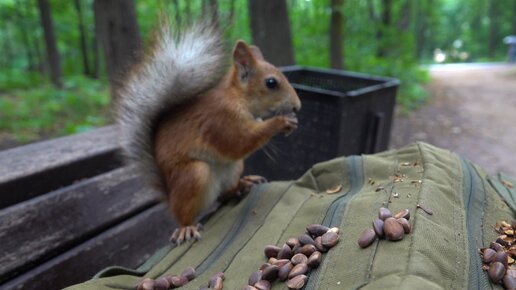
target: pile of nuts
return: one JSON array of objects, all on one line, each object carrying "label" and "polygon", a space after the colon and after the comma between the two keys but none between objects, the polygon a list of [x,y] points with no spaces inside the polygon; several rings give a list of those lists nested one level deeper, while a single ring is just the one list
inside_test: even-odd
[{"label": "pile of nuts", "polygon": [[305,284],[308,278],[307,275],[310,270],[318,267],[322,260],[322,253],[326,252],[337,244],[339,240],[339,228],[331,228],[318,224],[312,224],[307,227],[307,232],[296,238],[289,238],[281,248],[273,245],[269,245],[264,248],[264,254],[268,259],[267,263],[263,264],[258,271],[251,274],[248,280],[248,285],[244,286],[241,290],[267,290],[271,289],[271,283],[277,279],[282,282],[286,281],[286,284],[289,289],[301,289]]},{"label": "pile of nuts", "polygon": [[389,209],[383,207],[379,209],[378,218],[374,219],[372,223],[373,228],[370,228],[363,231],[358,241],[358,245],[362,248],[365,248],[371,245],[377,238],[382,239],[384,238],[391,241],[398,241],[403,239],[405,234],[409,234],[412,228],[409,221],[410,217],[410,213],[408,209],[404,209],[393,216]]},{"label": "pile of nuts", "polygon": [[[308,226],[306,232],[297,238],[289,238],[281,248],[276,246],[270,245],[266,246],[264,250],[265,255],[268,259],[267,263],[263,264],[258,271],[252,273],[248,280],[248,284],[241,289],[245,290],[270,290],[272,282],[276,280],[285,281],[288,289],[301,289],[305,284],[308,278],[307,275],[310,270],[318,267],[322,260],[322,253],[326,252],[337,244],[339,240],[339,228],[331,228],[318,224],[313,224]],[[146,278],[140,281],[136,289],[139,290],[163,290],[174,289],[185,285],[196,277],[196,270],[192,267],[188,267],[179,275],[166,275],[156,279]],[[201,287],[200,290],[214,289],[215,290],[223,290],[224,273],[220,272],[211,277],[207,287]]]},{"label": "pile of nuts", "polygon": [[196,270],[192,267],[188,267],[179,275],[166,275],[157,279],[146,278],[139,282],[136,289],[139,290],[165,290],[177,288],[185,285],[196,277]]},{"label": "pile of nuts", "polygon": [[482,269],[488,272],[488,275],[491,281],[496,284],[502,284],[505,289],[516,289],[516,267],[515,263],[516,255],[516,240],[515,236],[516,224],[516,220],[510,224],[505,221],[496,224],[496,228],[495,229],[499,235],[495,241],[491,243],[489,248],[483,248],[479,250],[483,261]]}]

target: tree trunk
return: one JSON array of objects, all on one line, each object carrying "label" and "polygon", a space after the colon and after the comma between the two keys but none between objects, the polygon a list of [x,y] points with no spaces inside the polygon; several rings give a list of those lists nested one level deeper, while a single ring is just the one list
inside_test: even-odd
[{"label": "tree trunk", "polygon": [[218,5],[218,0],[210,0],[207,2],[205,2],[205,5],[207,5],[206,10],[209,15],[207,16],[211,19],[214,26],[219,27]]},{"label": "tree trunk", "polygon": [[74,1],[76,12],[77,10],[78,21],[78,25],[80,40],[79,44],[81,49],[83,64],[83,69],[84,75],[89,76],[91,76],[91,72],[89,64],[88,52],[87,48],[86,37],[83,20],[83,18],[80,0],[76,0]]},{"label": "tree trunk", "polygon": [[382,0],[383,11],[382,12],[382,25],[385,27],[390,27],[390,26],[392,22],[392,0]]},{"label": "tree trunk", "polygon": [[495,57],[496,55],[497,48],[500,47],[501,42],[500,31],[500,0],[489,0],[489,8],[488,12],[489,20],[489,25],[488,48],[488,55],[491,57]]},{"label": "tree trunk", "polygon": [[379,44],[377,55],[379,57],[386,57],[388,49],[388,44],[384,39],[386,31],[391,27],[392,21],[392,0],[382,0],[382,7],[381,26],[377,35],[377,40]]},{"label": "tree trunk", "polygon": [[117,97],[117,91],[125,77],[128,69],[137,59],[141,49],[141,41],[136,16],[134,1],[130,0],[112,0],[108,1],[102,0],[95,0],[94,5],[96,36],[103,50],[112,96],[115,100]]},{"label": "tree trunk", "polygon": [[416,43],[415,44],[415,49],[416,59],[421,60],[423,56],[423,52],[425,43],[425,34],[427,27],[427,17],[425,14],[423,1],[416,2],[417,7],[416,11],[415,30],[414,29]]},{"label": "tree trunk", "polygon": [[34,57],[32,51],[32,45],[30,45],[29,35],[29,28],[26,21],[28,17],[24,14],[22,10],[24,7],[20,1],[16,1],[15,9],[16,21],[20,27],[21,39],[21,43],[22,41],[26,54],[27,58],[28,70],[31,71],[35,70],[36,67],[34,61]]},{"label": "tree trunk", "polygon": [[181,26],[182,20],[181,14],[180,7],[178,0],[172,0],[172,4],[174,8],[175,13],[175,17],[176,25]]},{"label": "tree trunk", "polygon": [[34,45],[35,53],[35,57],[36,61],[35,63],[37,71],[41,72],[43,74],[45,70],[44,67],[45,66],[44,55],[43,49],[42,49],[40,40],[36,37],[35,39],[33,35],[33,37],[31,43],[35,44]]},{"label": "tree trunk", "polygon": [[219,26],[218,7],[218,0],[201,0],[202,10],[201,12],[204,19],[208,19],[208,17],[217,28]]},{"label": "tree trunk", "polygon": [[99,50],[99,46],[96,35],[94,35],[92,39],[91,46],[91,48],[93,52],[93,67],[91,71],[91,77],[95,79],[98,79],[100,75],[100,63]]},{"label": "tree trunk", "polygon": [[376,22],[378,17],[377,16],[375,12],[373,0],[367,0],[367,9],[369,17],[369,20],[373,22]]},{"label": "tree trunk", "polygon": [[253,41],[261,50],[264,56],[268,61],[277,66],[290,65],[295,64],[291,33],[288,16],[287,6],[285,0],[248,0],[248,4],[250,16],[250,22]]},{"label": "tree trunk", "polygon": [[380,24],[380,18],[377,12],[375,9],[373,0],[367,0],[367,9],[369,17],[369,20],[374,29],[374,33],[376,41],[375,41],[377,49],[377,52],[380,48],[381,44],[381,40],[383,36],[382,32],[382,28]]},{"label": "tree trunk", "polygon": [[2,61],[1,66],[4,67],[10,67],[11,63],[14,58],[13,54],[12,53],[13,49],[12,48],[12,44],[14,43],[11,39],[10,34],[11,36],[10,30],[10,26],[6,26],[3,32],[4,34],[2,38],[2,45],[1,50],[2,52],[1,57]]},{"label": "tree trunk", "polygon": [[[44,69],[45,64],[43,48],[42,50],[41,46],[41,42],[39,37],[34,33],[28,33],[27,35],[30,44],[33,50],[34,62],[34,70],[39,72],[43,74],[45,70]],[[19,4],[24,4],[24,9],[26,17],[26,21],[25,23],[28,27],[32,27],[37,26],[38,20],[33,17],[32,13],[33,5],[32,1],[24,1]]]},{"label": "tree trunk", "polygon": [[405,0],[401,9],[401,14],[398,20],[397,26],[399,30],[403,31],[404,32],[408,32],[410,29],[411,24],[412,8],[413,0]]},{"label": "tree trunk", "polygon": [[48,0],[38,0],[38,4],[40,13],[41,23],[43,28],[45,41],[51,80],[54,85],[59,88],[62,87],[61,80],[61,75],[60,58],[58,53],[52,20],[51,13],[51,8]]},{"label": "tree trunk", "polygon": [[330,63],[332,68],[339,69],[343,69],[343,44],[344,40],[342,28],[343,24],[343,18],[342,11],[344,0],[331,0],[331,9],[330,32]]},{"label": "tree trunk", "polygon": [[512,35],[516,35],[516,0],[513,0],[512,17]]},{"label": "tree trunk", "polygon": [[228,26],[232,26],[234,24],[235,6],[235,0],[230,0],[230,6],[228,18]]},{"label": "tree trunk", "polygon": [[191,2],[192,1],[186,1],[185,10],[185,16],[187,20],[185,21],[189,24],[192,23],[193,19],[192,13]]}]

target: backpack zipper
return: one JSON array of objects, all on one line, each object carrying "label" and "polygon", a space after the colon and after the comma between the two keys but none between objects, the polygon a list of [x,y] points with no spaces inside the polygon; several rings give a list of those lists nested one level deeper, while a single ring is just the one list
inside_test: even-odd
[{"label": "backpack zipper", "polygon": [[[342,219],[345,207],[354,195],[360,191],[363,185],[364,180],[364,176],[362,168],[362,158],[359,156],[349,156],[345,161],[350,170],[348,176],[350,183],[350,190],[344,194],[332,202],[332,203],[328,208],[325,216],[320,224],[330,227],[336,226]],[[319,278],[321,266],[308,273],[308,281],[304,288],[306,290],[317,289],[316,286]]]},{"label": "backpack zipper", "polygon": [[[251,192],[246,204],[244,208],[236,218],[235,216],[235,221],[228,232],[218,246],[213,250],[211,254],[204,259],[196,268],[197,275],[200,275],[210,268],[226,251],[245,227],[252,215],[252,211],[256,206],[259,200],[263,196],[262,192],[268,187],[265,183]],[[280,200],[292,185],[292,182],[291,182],[283,188],[283,193],[278,195],[276,201]],[[271,206],[268,210],[270,211],[277,202],[270,202]],[[248,238],[251,239],[252,235]]]},{"label": "backpack zipper", "polygon": [[[485,186],[484,181],[479,175],[478,171],[467,161],[460,157],[461,165],[463,172],[463,183],[465,207],[467,233],[467,237],[469,242],[468,251],[470,256],[468,280],[470,289],[476,285],[476,289],[492,289],[492,285],[488,280],[487,276],[482,269],[482,262],[477,250],[482,246],[483,228],[483,218],[485,199]],[[480,240],[480,244],[477,245],[477,240]]]},{"label": "backpack zipper", "polygon": [[219,259],[234,240],[237,235],[241,232],[245,225],[248,221],[250,216],[249,214],[255,206],[258,201],[260,194],[265,186],[261,186],[251,192],[249,197],[244,208],[236,218],[228,233],[226,234],[224,238],[216,248],[196,267],[196,271],[198,275],[202,274],[205,271],[218,259]]},{"label": "backpack zipper", "polygon": [[[469,275],[468,279],[470,287],[477,284],[476,289],[492,289],[492,286],[489,282],[486,275],[482,269],[482,263],[479,256],[476,241],[483,236],[482,229],[485,194],[482,178],[469,162],[460,157],[463,173],[463,190],[465,205],[467,236],[469,243],[468,251],[470,255]],[[362,160],[357,156],[351,156],[346,161],[350,170],[349,176],[350,182],[350,190],[345,194],[333,202],[328,209],[324,218],[321,224],[329,227],[334,226],[341,221],[344,213],[344,209],[351,198],[361,189],[364,179],[363,172],[358,170]],[[310,273],[307,285],[302,289],[307,290],[317,289],[316,285],[318,282],[321,268],[317,268]]]}]

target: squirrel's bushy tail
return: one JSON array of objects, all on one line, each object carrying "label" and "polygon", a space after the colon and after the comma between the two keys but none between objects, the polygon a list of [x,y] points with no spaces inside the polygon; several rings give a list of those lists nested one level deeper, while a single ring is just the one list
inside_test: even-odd
[{"label": "squirrel's bushy tail", "polygon": [[119,99],[116,105],[117,111],[117,119],[121,135],[122,148],[125,156],[130,162],[135,164],[148,183],[162,187],[161,178],[154,158],[153,135],[158,117],[171,108],[212,88],[220,82],[226,71],[228,58],[224,51],[224,44],[221,32],[208,22],[200,22],[180,31],[172,31],[169,25],[162,25],[152,50],[144,57],[142,62],[136,66],[119,91]]}]

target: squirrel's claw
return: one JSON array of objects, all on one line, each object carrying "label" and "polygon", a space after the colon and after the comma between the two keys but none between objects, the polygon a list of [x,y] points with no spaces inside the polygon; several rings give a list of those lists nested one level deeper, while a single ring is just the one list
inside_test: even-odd
[{"label": "squirrel's claw", "polygon": [[198,224],[197,226],[190,226],[180,227],[174,230],[174,231],[169,240],[173,243],[177,245],[181,245],[185,240],[187,242],[191,240],[196,241],[201,239],[201,235],[199,231],[202,229],[202,225]]},{"label": "squirrel's claw", "polygon": [[268,180],[264,177],[257,175],[249,175],[242,177],[241,180],[244,184],[245,183],[250,186],[258,184],[266,183],[267,181]]},{"label": "squirrel's claw", "polygon": [[283,116],[286,118],[287,124],[284,131],[285,136],[286,136],[290,135],[293,131],[297,129],[298,125],[298,120],[296,114],[293,112],[291,113]]},{"label": "squirrel's claw", "polygon": [[252,187],[256,186],[254,185],[262,184],[267,182],[267,178],[257,175],[246,175],[248,176],[244,176],[240,179],[239,188],[240,195],[249,193]]}]

